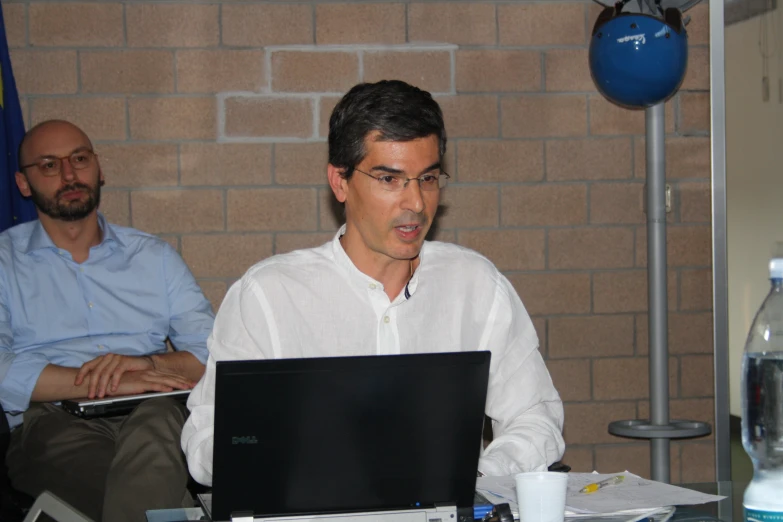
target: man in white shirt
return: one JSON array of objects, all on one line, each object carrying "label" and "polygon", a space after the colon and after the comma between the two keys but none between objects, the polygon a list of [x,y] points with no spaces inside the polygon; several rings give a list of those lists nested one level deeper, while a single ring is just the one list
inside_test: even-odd
[{"label": "man in white shirt", "polygon": [[278,255],[259,262],[231,287],[220,309],[208,345],[210,353],[205,374],[187,401],[191,414],[183,430],[182,443],[192,476],[204,485],[212,484],[215,378],[215,361],[269,358],[288,358],[488,350],[492,353],[486,412],[493,422],[494,440],[482,452],[478,470],[491,476],[531,470],[544,470],[563,455],[563,406],[539,352],[537,335],[523,304],[507,279],[484,256],[456,245],[424,240],[436,213],[441,191],[450,178],[441,168],[447,140],[441,110],[430,94],[400,81],[383,81],[353,87],[336,106],[330,118],[328,180],[337,200],[345,205],[346,222],[332,241],[320,247]]}]

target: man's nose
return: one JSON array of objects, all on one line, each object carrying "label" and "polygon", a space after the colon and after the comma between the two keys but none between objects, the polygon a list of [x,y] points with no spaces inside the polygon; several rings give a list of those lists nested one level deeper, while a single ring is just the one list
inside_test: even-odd
[{"label": "man's nose", "polygon": [[60,160],[60,174],[62,178],[67,181],[72,180],[76,178],[76,174],[68,158]]},{"label": "man's nose", "polygon": [[403,209],[410,210],[417,214],[421,213],[425,207],[423,196],[420,184],[418,178],[407,180],[407,184],[403,189]]}]

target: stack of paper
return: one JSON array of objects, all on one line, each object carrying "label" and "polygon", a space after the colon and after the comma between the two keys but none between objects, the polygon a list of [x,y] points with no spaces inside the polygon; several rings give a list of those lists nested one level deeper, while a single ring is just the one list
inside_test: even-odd
[{"label": "stack of paper", "polygon": [[[566,516],[570,517],[627,515],[624,519],[633,520],[640,518],[654,517],[656,521],[664,520],[673,513],[672,505],[695,505],[720,500],[726,497],[706,494],[663,483],[645,479],[628,472],[608,474],[588,473],[569,473],[568,487],[566,501]],[[494,504],[501,503],[509,503],[516,517],[518,512],[516,500],[515,482],[513,476],[506,477],[478,477],[476,490]],[[602,481],[617,475],[625,475],[622,483],[600,489],[589,494],[579,492],[586,485]]]}]

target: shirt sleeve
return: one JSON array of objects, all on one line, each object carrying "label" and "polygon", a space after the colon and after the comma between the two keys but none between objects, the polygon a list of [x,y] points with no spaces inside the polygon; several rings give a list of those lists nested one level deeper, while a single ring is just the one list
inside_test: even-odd
[{"label": "shirt sleeve", "polygon": [[170,325],[169,336],[177,351],[190,351],[203,365],[208,360],[207,339],[213,327],[214,317],[209,301],[207,300],[189,269],[177,252],[170,245],[164,244],[164,268],[170,311]]},{"label": "shirt sleeve", "polygon": [[[42,354],[31,352],[14,353],[13,348],[13,333],[11,323],[11,310],[2,270],[0,270],[0,402],[6,412],[24,412],[29,406],[30,398],[40,375],[49,362]],[[21,416],[19,422],[9,422],[12,426],[21,422]]]},{"label": "shirt sleeve", "polygon": [[275,353],[272,349],[274,328],[267,300],[259,285],[245,277],[230,288],[218,312],[213,331],[208,340],[209,355],[204,375],[189,396],[187,405],[191,413],[183,428],[181,440],[181,446],[186,456],[190,473],[197,482],[208,486],[212,485],[216,362],[224,360],[241,360],[273,358]]},{"label": "shirt sleeve", "polygon": [[499,476],[528,471],[545,471],[548,466],[562,457],[565,447],[562,432],[564,416],[562,403],[538,349],[538,339],[531,320],[517,294],[506,278],[501,275],[484,337],[486,344],[481,348],[491,350],[492,354],[486,413],[492,420],[494,438],[484,451],[479,463],[479,470],[487,475]]}]

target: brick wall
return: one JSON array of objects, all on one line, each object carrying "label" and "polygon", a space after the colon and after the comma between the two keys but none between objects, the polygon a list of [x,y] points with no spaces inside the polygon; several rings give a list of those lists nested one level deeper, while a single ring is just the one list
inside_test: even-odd
[{"label": "brick wall", "polygon": [[[327,119],[340,94],[357,82],[397,77],[433,91],[444,109],[450,141],[446,167],[455,182],[448,188],[436,236],[482,251],[510,277],[534,319],[545,358],[566,406],[566,461],[578,470],[649,472],[649,444],[609,436],[606,427],[609,421],[648,415],[645,216],[642,209],[644,174],[644,113],[617,109],[595,92],[587,65],[587,42],[598,8],[589,2],[446,1],[442,2],[215,1],[207,2],[3,2],[14,69],[28,125],[56,116],[80,124],[95,141],[107,181],[102,209],[112,221],[161,235],[181,252],[216,308],[230,284],[255,262],[272,254],[323,243],[339,225],[325,181]],[[681,92],[666,105],[667,175],[674,189],[674,210],[669,216],[670,387],[672,416],[713,421],[711,310],[709,89],[707,5],[692,9],[690,66]],[[714,480],[713,441],[709,438],[672,444],[672,481]]]}]

